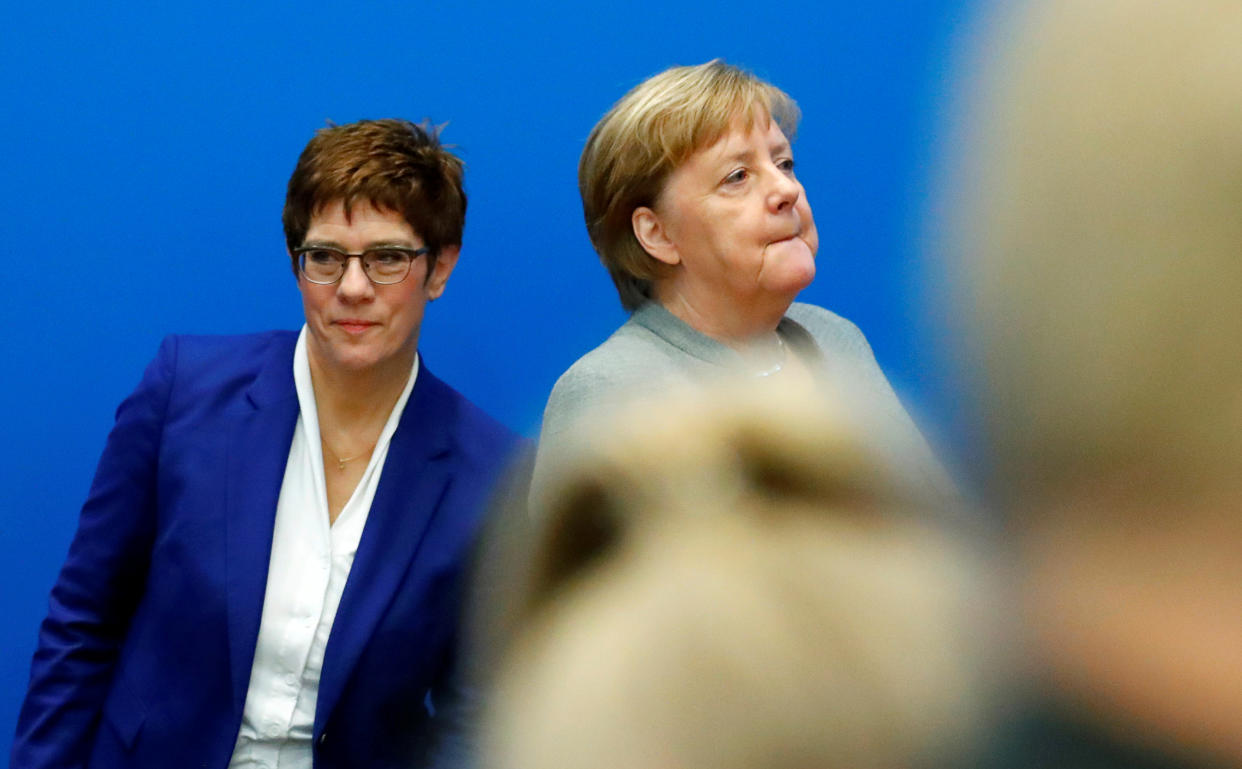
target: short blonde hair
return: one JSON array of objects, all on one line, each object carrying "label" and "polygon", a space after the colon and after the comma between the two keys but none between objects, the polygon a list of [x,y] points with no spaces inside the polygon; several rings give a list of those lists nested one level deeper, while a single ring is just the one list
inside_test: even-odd
[{"label": "short blonde hair", "polygon": [[763,118],[774,120],[792,141],[800,115],[795,102],[781,90],[736,67],[717,59],[700,65],[672,67],[644,81],[623,96],[593,128],[579,162],[579,186],[589,238],[616,285],[622,305],[630,312],[652,297],[652,282],[662,275],[663,265],[647,254],[633,234],[631,218],[635,208],[654,205],[670,173],[696,151],[715,143],[738,119],[749,125]]}]

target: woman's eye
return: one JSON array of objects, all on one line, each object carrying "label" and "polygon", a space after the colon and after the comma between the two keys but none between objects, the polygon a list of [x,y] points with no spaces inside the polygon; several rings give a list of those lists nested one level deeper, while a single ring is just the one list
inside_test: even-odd
[{"label": "woman's eye", "polygon": [[329,250],[314,250],[306,252],[306,261],[314,264],[326,266],[331,265],[338,260],[337,254]]},{"label": "woman's eye", "polygon": [[791,158],[784,158],[777,161],[777,166],[784,172],[788,174],[792,174],[794,170],[795,164],[794,160]]},{"label": "woman's eye", "polygon": [[748,177],[748,171],[744,168],[739,168],[726,176],[723,181],[726,184],[737,184],[745,181]]},{"label": "woman's eye", "polygon": [[408,258],[404,252],[393,250],[378,250],[373,252],[373,258],[378,264],[388,266],[396,265],[404,262]]}]

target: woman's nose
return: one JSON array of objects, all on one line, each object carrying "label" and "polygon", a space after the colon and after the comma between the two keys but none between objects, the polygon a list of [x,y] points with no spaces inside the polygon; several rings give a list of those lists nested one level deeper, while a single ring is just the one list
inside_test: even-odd
[{"label": "woman's nose", "polygon": [[338,296],[347,301],[352,300],[356,301],[373,293],[372,282],[365,272],[361,258],[349,258],[346,262],[344,270],[338,284]]},{"label": "woman's nose", "polygon": [[778,211],[787,208],[792,208],[797,202],[802,193],[802,186],[797,180],[780,169],[776,169],[772,177],[772,181],[768,196],[769,204],[773,210]]}]

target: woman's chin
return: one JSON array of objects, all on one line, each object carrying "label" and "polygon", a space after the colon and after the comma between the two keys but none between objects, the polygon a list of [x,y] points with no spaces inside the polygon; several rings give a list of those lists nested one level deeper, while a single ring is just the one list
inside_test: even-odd
[{"label": "woman's chin", "polygon": [[810,259],[804,267],[796,281],[797,286],[796,291],[800,291],[808,287],[813,281],[816,274],[816,267],[813,259]]},{"label": "woman's chin", "polygon": [[765,277],[763,281],[765,288],[774,294],[788,297],[790,301],[801,291],[806,288],[813,282],[816,272],[816,267],[814,259],[808,252],[803,256],[782,260],[777,269],[771,270]]}]

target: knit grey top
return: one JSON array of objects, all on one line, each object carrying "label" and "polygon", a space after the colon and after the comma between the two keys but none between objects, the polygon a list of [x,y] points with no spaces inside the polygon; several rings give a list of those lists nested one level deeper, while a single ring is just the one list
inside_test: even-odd
[{"label": "knit grey top", "polygon": [[[556,382],[545,409],[532,484],[532,499],[537,495],[562,450],[570,444],[574,426],[585,417],[593,417],[635,398],[654,395],[680,384],[690,384],[745,370],[748,364],[736,350],[692,328],[656,302],[646,302],[604,342],[574,363]],[[874,432],[885,453],[893,454],[905,471],[925,476],[924,480],[943,494],[952,486],[878,365],[866,338],[853,323],[823,308],[794,302],[776,329],[782,340],[834,387],[828,391],[847,392],[865,398],[869,417],[879,421]]]}]

